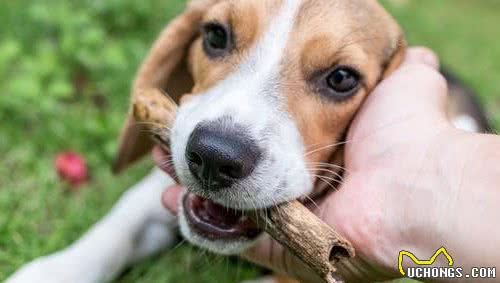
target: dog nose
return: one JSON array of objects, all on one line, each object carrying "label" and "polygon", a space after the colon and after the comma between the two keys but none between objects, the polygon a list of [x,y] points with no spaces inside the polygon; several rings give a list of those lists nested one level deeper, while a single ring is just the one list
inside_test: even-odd
[{"label": "dog nose", "polygon": [[186,149],[186,156],[189,169],[194,176],[202,183],[204,188],[216,189],[223,187],[229,187],[235,182],[249,176],[255,168],[259,158],[260,152],[255,142],[251,139],[242,131],[215,126],[205,125],[197,126],[190,136]]}]

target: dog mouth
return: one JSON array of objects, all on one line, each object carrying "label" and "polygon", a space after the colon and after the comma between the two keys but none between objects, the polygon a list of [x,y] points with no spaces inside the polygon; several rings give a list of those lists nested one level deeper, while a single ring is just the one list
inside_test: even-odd
[{"label": "dog mouth", "polygon": [[242,210],[237,210],[219,205],[212,201],[192,193],[188,193],[184,195],[182,203],[188,224],[192,229],[206,238],[213,240],[235,240],[242,239],[249,240],[254,239],[262,232],[247,215],[252,212],[246,212]]}]

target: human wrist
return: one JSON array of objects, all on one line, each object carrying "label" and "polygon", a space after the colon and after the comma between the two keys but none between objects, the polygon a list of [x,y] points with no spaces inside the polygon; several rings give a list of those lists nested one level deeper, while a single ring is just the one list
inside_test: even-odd
[{"label": "human wrist", "polygon": [[[473,134],[460,131],[444,125],[433,137],[428,140],[427,151],[422,152],[424,162],[415,166],[414,178],[409,181],[404,179],[410,176],[400,178],[400,188],[405,191],[407,201],[403,205],[402,213],[404,215],[401,225],[405,227],[401,232],[398,253],[403,249],[410,252],[420,259],[429,259],[439,249],[455,243],[450,242],[456,232],[456,227],[450,227],[449,223],[454,221],[454,211],[460,208],[460,204],[455,197],[457,188],[458,176],[463,172],[463,167],[467,160],[463,153],[473,140]],[[435,262],[435,266],[447,266],[448,262],[446,257],[440,255]],[[407,257],[403,265],[405,269],[410,266],[415,266]]]},{"label": "human wrist", "polygon": [[[470,273],[472,267],[495,267],[500,259],[495,248],[500,231],[495,224],[497,217],[497,204],[500,199],[498,191],[500,180],[500,169],[496,164],[500,157],[500,137],[496,136],[453,130],[441,148],[436,154],[439,158],[434,160],[436,174],[442,182],[433,182],[436,190],[442,193],[443,198],[429,206],[433,218],[428,215],[426,235],[421,234],[415,237],[419,243],[414,250],[410,250],[417,258],[427,260],[443,247],[453,260],[453,267],[461,268],[464,274]],[[443,254],[436,258],[434,266],[448,267],[450,262]],[[410,260],[406,259],[403,265],[405,269],[414,263]],[[439,279],[435,281],[447,281]]]},{"label": "human wrist", "polygon": [[500,228],[496,225],[497,221],[500,183],[500,167],[497,162],[500,158],[500,136],[465,132],[457,130],[456,140],[446,153],[455,164],[448,173],[451,190],[449,195],[454,201],[449,210],[446,227],[450,227],[443,233],[449,253],[454,256],[455,266],[460,266],[467,270],[474,266],[496,266],[500,259],[495,247],[500,236]]}]

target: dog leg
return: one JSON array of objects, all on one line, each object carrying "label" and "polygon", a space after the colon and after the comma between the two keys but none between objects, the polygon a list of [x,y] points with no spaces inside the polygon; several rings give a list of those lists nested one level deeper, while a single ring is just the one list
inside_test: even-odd
[{"label": "dog leg", "polygon": [[66,249],[51,255],[37,259],[23,267],[5,282],[8,283],[64,283],[68,282],[77,283],[91,283],[106,282],[112,280],[127,266],[164,249],[175,240],[177,220],[161,206],[161,195],[164,189],[175,182],[159,169],[154,169],[147,177],[127,191],[107,215],[90,229],[82,238]]}]

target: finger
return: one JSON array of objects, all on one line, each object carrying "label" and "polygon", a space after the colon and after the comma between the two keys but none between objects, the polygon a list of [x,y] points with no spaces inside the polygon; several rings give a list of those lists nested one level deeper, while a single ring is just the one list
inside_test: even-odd
[{"label": "finger", "polygon": [[446,81],[437,69],[439,65],[437,57],[430,50],[423,48],[413,48],[408,50],[407,54],[403,63],[400,68],[379,84],[368,98],[365,104],[368,106],[361,109],[361,114],[366,114],[370,117],[375,117],[388,121],[381,121],[382,123],[402,117],[417,114],[418,116],[423,115],[430,119],[446,120],[446,115],[447,95],[448,91]]},{"label": "finger", "polygon": [[165,208],[169,210],[172,214],[176,215],[178,212],[178,207],[179,199],[181,196],[183,189],[183,187],[179,185],[175,185],[168,188],[163,192],[162,197],[162,203]]},{"label": "finger", "polygon": [[448,96],[448,88],[446,80],[440,72],[432,67],[424,64],[406,64],[393,80],[399,80],[392,88],[393,94],[398,94],[396,101],[402,107],[406,106],[415,112],[428,113],[430,118],[438,118],[433,116],[438,116],[442,118],[446,118],[446,108]]},{"label": "finger", "polygon": [[[435,94],[446,94],[447,90],[446,86],[446,82],[444,78],[439,72],[439,60],[436,54],[430,49],[423,47],[413,47],[408,50],[400,68],[381,84],[377,87],[375,91],[382,89],[384,91],[388,88],[387,93],[391,90],[397,90],[402,95],[419,99],[423,96],[427,95],[435,97]],[[414,95],[418,92],[423,92],[419,95]],[[386,82],[390,83],[389,87],[387,86]]]}]

